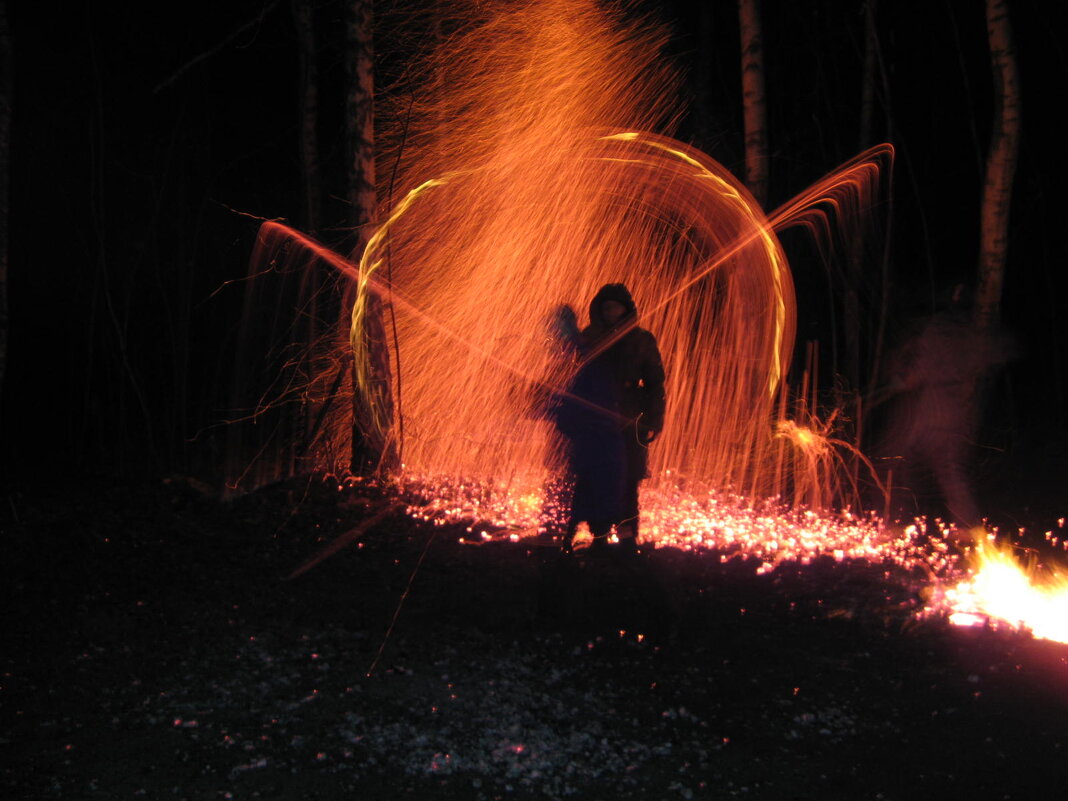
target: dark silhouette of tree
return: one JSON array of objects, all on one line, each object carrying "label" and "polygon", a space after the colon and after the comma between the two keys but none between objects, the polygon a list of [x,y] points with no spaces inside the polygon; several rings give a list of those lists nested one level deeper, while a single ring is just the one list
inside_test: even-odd
[{"label": "dark silhouette of tree", "polygon": [[3,390],[7,353],[8,323],[7,275],[8,259],[8,227],[9,155],[11,112],[11,71],[12,63],[10,34],[7,19],[6,1],[0,0],[0,396]]},{"label": "dark silhouette of tree", "polygon": [[317,235],[321,224],[322,181],[318,145],[318,72],[316,56],[316,38],[313,21],[313,10],[311,0],[292,0],[292,9],[297,37],[299,70],[300,142],[303,213],[302,227],[310,234]]},{"label": "dark silhouette of tree", "polygon": [[[377,219],[377,204],[375,166],[373,0],[349,0],[346,21],[346,106],[349,220],[354,240],[352,259],[358,261],[371,235]],[[367,365],[353,364],[352,471],[359,473],[374,472],[391,464],[391,449],[387,439],[392,419],[391,375],[382,300],[372,291],[368,297],[362,332]],[[361,371],[366,378],[363,382],[356,380]],[[350,308],[352,298],[348,298],[343,308]]]},{"label": "dark silhouette of tree", "polygon": [[[851,390],[859,391],[862,385],[862,352],[865,341],[861,305],[861,284],[865,280],[864,259],[864,226],[858,221],[847,245],[846,274],[843,315],[845,361],[842,370]],[[864,59],[861,76],[861,110],[858,143],[858,152],[872,145],[872,133],[875,99],[875,62],[877,43],[877,35],[874,25],[875,0],[864,0]]]}]

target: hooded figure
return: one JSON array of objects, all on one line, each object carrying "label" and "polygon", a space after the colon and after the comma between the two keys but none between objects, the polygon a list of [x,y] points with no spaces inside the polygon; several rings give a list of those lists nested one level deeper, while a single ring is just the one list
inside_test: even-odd
[{"label": "hooded figure", "polygon": [[600,363],[610,376],[616,395],[616,404],[625,422],[623,432],[625,462],[622,504],[622,514],[615,521],[620,539],[628,549],[635,549],[638,532],[638,488],[640,481],[648,476],[648,446],[660,433],[664,425],[665,403],[665,375],[661,357],[654,335],[637,325],[638,313],[632,296],[622,283],[603,285],[590,303],[590,325],[581,333],[591,358]]}]

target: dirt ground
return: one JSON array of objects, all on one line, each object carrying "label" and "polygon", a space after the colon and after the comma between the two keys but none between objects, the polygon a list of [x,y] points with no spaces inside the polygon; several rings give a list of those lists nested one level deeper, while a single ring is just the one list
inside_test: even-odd
[{"label": "dirt ground", "polygon": [[[147,486],[9,487],[2,504],[4,626],[0,694],[0,797],[7,799],[395,799],[701,799],[1028,799],[1060,797],[1068,774],[1068,647],[1003,632],[954,629],[938,620],[915,624],[921,589],[882,565],[825,562],[755,575],[756,563],[664,549],[633,560],[610,557],[559,560],[552,549],[524,541],[462,545],[460,529],[413,522],[374,485],[345,488],[305,478],[223,504],[182,480]],[[286,577],[329,543],[377,514],[379,518],[336,554],[289,581]]]}]

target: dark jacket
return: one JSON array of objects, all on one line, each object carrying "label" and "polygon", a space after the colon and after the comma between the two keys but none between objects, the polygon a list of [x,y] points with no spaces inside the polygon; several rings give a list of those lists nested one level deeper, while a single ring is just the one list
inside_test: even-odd
[{"label": "dark jacket", "polygon": [[[624,284],[607,284],[600,289],[590,304],[590,325],[581,332],[594,351],[621,330],[629,328],[620,338],[611,344],[596,358],[603,361],[611,372],[616,386],[619,410],[623,416],[634,423],[640,432],[659,433],[663,429],[666,399],[665,392],[665,375],[660,353],[653,333],[637,326],[638,312],[633,299]],[[612,327],[601,316],[600,305],[609,300],[619,302],[627,310],[623,318]]]},{"label": "dark jacket", "polygon": [[563,438],[568,476],[573,483],[571,525],[584,521],[607,528],[609,524],[623,518],[625,511],[623,500],[627,462],[624,429],[618,405],[618,394],[614,376],[605,358],[586,359],[588,352],[585,339],[577,330],[570,307],[561,307],[570,312],[571,329],[565,324],[559,333],[565,358],[575,358],[580,365],[562,392],[555,394],[548,408],[548,415]]}]

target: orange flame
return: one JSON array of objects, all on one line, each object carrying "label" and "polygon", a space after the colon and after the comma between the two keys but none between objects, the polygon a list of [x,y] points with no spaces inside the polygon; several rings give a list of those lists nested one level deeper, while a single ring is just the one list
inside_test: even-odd
[{"label": "orange flame", "polygon": [[1005,624],[1012,628],[1031,632],[1035,637],[1068,643],[1068,572],[1055,564],[1044,568],[1034,561],[1026,567],[1021,564],[1013,547],[995,545],[991,534],[979,537],[970,558],[971,576],[945,592],[944,602],[952,624],[965,626]]}]

